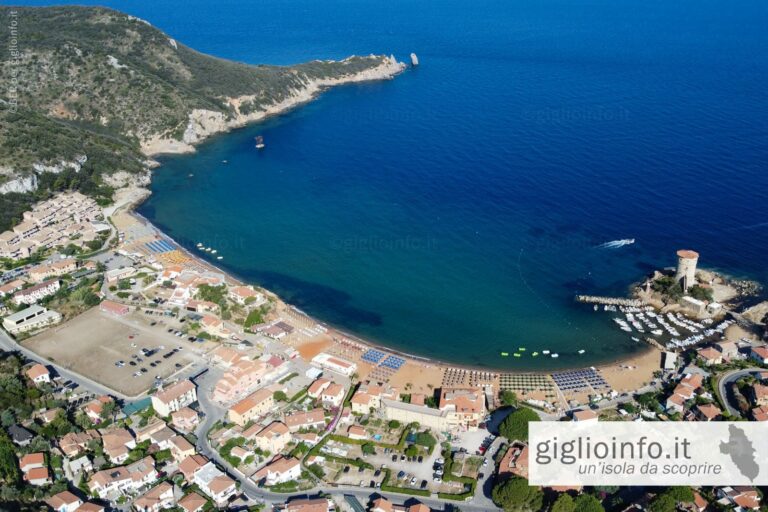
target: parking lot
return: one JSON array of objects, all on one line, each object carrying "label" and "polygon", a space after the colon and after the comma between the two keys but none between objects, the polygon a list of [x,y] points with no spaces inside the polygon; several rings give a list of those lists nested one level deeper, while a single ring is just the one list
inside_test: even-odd
[{"label": "parking lot", "polygon": [[24,346],[67,368],[128,396],[137,396],[153,387],[157,377],[164,379],[182,370],[191,363],[200,359],[192,350],[199,350],[199,344],[194,344],[167,332],[161,325],[150,326],[151,321],[140,313],[132,313],[121,319],[102,312],[96,307],[62,325],[44,332],[23,342]]}]

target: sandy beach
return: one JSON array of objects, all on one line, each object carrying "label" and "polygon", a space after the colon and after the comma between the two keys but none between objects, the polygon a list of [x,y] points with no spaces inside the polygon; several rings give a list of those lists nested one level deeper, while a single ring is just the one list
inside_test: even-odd
[{"label": "sandy beach", "polygon": [[[563,400],[587,401],[589,393],[563,395],[558,392],[549,371],[513,371],[501,369],[475,368],[468,365],[451,364],[405,354],[341,331],[314,318],[286,303],[276,294],[263,290],[273,300],[274,306],[269,316],[270,321],[284,321],[295,327],[296,331],[281,341],[294,348],[302,359],[309,361],[320,353],[332,354],[356,363],[358,379],[388,382],[403,394],[420,394],[431,395],[435,389],[445,386],[483,387],[492,389],[495,397],[502,388],[513,389],[522,400],[548,401],[556,407],[564,406]],[[648,384],[653,378],[653,373],[659,369],[661,354],[659,350],[648,346],[647,350],[627,358],[595,367],[612,389],[618,392],[632,391]],[[155,233],[152,237],[165,236],[162,232],[132,209],[151,193],[142,187],[120,192],[119,206],[113,209],[112,221],[121,233],[129,233],[120,246],[133,251],[149,238],[143,234],[151,231]],[[177,264],[189,270],[218,272],[224,274],[226,281],[233,284],[241,284],[238,279],[186,249],[179,247],[159,260],[164,264]],[[395,372],[362,361],[362,356],[371,347],[404,359],[402,366]]]}]

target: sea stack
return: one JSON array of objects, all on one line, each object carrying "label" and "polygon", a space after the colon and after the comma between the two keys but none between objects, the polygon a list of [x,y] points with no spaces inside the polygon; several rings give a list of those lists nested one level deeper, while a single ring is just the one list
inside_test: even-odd
[{"label": "sea stack", "polygon": [[411,62],[414,67],[419,65],[419,61],[417,56],[415,53],[411,53],[410,56]]}]

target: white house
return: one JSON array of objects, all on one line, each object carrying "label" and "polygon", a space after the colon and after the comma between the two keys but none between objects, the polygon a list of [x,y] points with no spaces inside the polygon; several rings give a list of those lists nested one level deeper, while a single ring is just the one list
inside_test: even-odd
[{"label": "white house", "polygon": [[175,412],[193,403],[197,400],[196,387],[190,380],[182,380],[152,395],[151,399],[154,410],[162,417],[166,417]]}]

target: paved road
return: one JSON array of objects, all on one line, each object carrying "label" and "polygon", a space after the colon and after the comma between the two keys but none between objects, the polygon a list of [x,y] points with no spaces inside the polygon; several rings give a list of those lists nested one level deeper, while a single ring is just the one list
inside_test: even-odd
[{"label": "paved road", "polygon": [[761,368],[755,367],[745,369],[730,371],[723,375],[719,381],[718,386],[718,391],[721,397],[727,412],[733,416],[740,417],[741,415],[739,411],[731,405],[728,399],[727,387],[732,383],[737,381],[741,378],[756,372],[765,371]]}]

